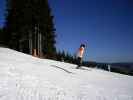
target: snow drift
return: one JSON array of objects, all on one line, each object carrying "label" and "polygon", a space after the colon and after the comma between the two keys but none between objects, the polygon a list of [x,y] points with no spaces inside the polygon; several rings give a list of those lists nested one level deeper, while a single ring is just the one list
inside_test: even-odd
[{"label": "snow drift", "polygon": [[131,76],[123,75],[115,73],[107,72],[102,70],[94,69],[83,67],[80,69],[75,69],[76,65],[45,59],[41,59],[37,58],[6,48],[0,48],[0,100],[133,100],[133,77]]}]

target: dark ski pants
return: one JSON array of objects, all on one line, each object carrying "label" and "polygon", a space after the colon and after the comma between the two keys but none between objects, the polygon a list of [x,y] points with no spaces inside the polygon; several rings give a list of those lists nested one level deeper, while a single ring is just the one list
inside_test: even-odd
[{"label": "dark ski pants", "polygon": [[82,59],[83,58],[79,57],[77,59],[77,67],[75,68],[79,68],[82,64]]}]

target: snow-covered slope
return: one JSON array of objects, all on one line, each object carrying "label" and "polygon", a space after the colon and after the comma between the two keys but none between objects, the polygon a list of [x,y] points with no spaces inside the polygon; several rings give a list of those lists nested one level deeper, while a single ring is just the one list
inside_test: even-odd
[{"label": "snow-covered slope", "polygon": [[70,64],[67,63],[54,61],[46,59],[41,59],[30,56],[10,49],[4,48],[0,48],[0,100],[133,100],[133,77],[125,75],[118,74],[104,71],[96,69],[87,68],[83,67],[82,69],[75,69],[76,65]]}]

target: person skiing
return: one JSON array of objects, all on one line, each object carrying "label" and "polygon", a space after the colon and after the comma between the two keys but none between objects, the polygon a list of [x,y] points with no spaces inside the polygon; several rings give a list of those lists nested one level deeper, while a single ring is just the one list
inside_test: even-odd
[{"label": "person skiing", "polygon": [[77,68],[76,66],[77,69],[81,67],[82,63],[83,56],[84,52],[85,46],[84,44],[81,44],[79,50],[78,48],[77,57]]}]

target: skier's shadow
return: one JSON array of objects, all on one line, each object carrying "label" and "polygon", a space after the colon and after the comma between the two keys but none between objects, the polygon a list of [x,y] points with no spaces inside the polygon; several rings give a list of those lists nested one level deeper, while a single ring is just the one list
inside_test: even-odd
[{"label": "skier's shadow", "polygon": [[89,69],[88,69],[81,67],[82,68],[78,68],[80,69],[88,71],[92,71]]},{"label": "skier's shadow", "polygon": [[62,70],[70,74],[74,74],[73,73],[67,70],[62,68],[55,65],[51,65],[51,66]]},{"label": "skier's shadow", "polygon": [[78,70],[79,69],[89,71],[91,71],[91,69],[87,69],[82,67],[78,68],[71,68],[73,69],[77,69]]}]

